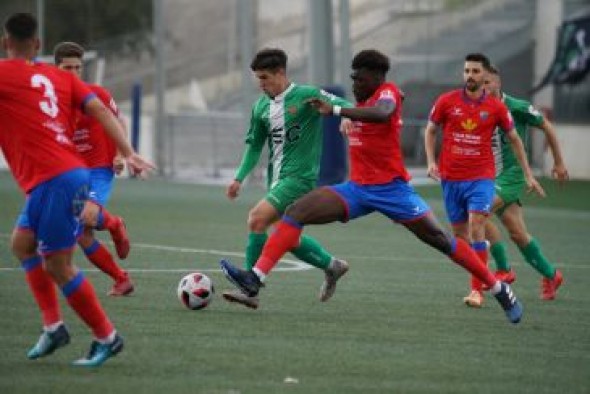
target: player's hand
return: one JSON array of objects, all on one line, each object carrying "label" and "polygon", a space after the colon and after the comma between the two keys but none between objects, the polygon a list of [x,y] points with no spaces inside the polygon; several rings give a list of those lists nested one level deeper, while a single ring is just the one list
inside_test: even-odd
[{"label": "player's hand", "polygon": [[113,171],[114,171],[116,175],[120,175],[124,169],[125,167],[125,162],[123,158],[119,155],[118,155],[114,157],[113,162]]},{"label": "player's hand", "polygon": [[563,163],[558,163],[560,164],[554,164],[554,166],[552,170],[552,174],[553,178],[557,180],[561,186],[565,181],[569,180],[569,174],[567,170],[567,169]]},{"label": "player's hand", "polygon": [[341,118],[341,123],[340,121],[339,129],[341,133],[348,136],[352,132],[354,128],[354,124],[353,121],[347,118]]},{"label": "player's hand", "polygon": [[333,109],[332,105],[318,98],[311,98],[305,101],[308,103],[314,108],[318,110],[318,112],[324,115],[331,115],[333,110]]},{"label": "player's hand", "polygon": [[428,171],[427,173],[430,178],[436,181],[440,181],[440,174],[438,166],[436,163],[434,163],[428,165]]},{"label": "player's hand", "polygon": [[236,199],[239,195],[240,188],[241,186],[241,182],[237,180],[234,180],[226,189],[226,195],[228,199],[232,200]]},{"label": "player's hand", "polygon": [[129,170],[132,175],[137,176],[143,179],[147,178],[148,173],[153,170],[156,169],[155,165],[145,159],[137,153],[133,152],[132,154],[124,158],[125,161]]},{"label": "player's hand", "polygon": [[535,193],[541,197],[545,197],[546,195],[545,191],[544,190],[538,181],[533,177],[527,177],[526,181],[527,185],[527,192],[530,193],[534,192]]}]

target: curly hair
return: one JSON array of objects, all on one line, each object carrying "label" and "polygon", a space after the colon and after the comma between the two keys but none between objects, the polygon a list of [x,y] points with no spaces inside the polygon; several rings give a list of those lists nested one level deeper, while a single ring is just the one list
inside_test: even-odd
[{"label": "curly hair", "polygon": [[4,24],[4,31],[13,39],[19,41],[25,41],[36,37],[38,27],[38,23],[35,17],[30,13],[15,13],[6,20]]},{"label": "curly hair", "polygon": [[390,67],[390,62],[388,57],[382,53],[374,49],[369,49],[361,51],[355,55],[352,61],[352,70],[366,69],[372,71],[378,72],[384,75],[389,71]]}]

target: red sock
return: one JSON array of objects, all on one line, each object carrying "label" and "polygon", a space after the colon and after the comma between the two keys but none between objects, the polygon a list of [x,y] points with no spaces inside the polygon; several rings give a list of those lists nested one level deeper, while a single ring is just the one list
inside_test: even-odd
[{"label": "red sock", "polygon": [[[483,287],[482,281],[476,277],[472,275],[471,280],[471,289],[473,290],[482,291]],[[476,250],[474,249],[475,252],[479,258],[484,264],[487,269],[487,265],[488,255],[487,248],[486,248],[482,250]],[[472,247],[473,248],[473,244]]]},{"label": "red sock", "polygon": [[110,214],[110,213],[105,207],[101,207],[100,209],[98,222],[97,225],[97,229],[101,230],[102,229],[106,229],[110,230],[114,228],[117,224],[117,216]]},{"label": "red sock", "polygon": [[93,264],[103,272],[110,276],[115,281],[123,280],[126,276],[124,271],[120,268],[107,248],[102,243],[95,239],[92,245],[87,248],[84,248],[84,252],[88,259]]},{"label": "red sock", "polygon": [[45,326],[49,326],[62,320],[60,308],[54,282],[49,274],[45,270],[42,263],[43,261],[41,256],[37,255],[22,261],[22,265],[26,275],[26,280],[37,304],[41,312],[43,324]]},{"label": "red sock", "polygon": [[276,227],[275,231],[271,234],[264,246],[261,254],[254,267],[266,275],[270,272],[284,254],[299,244],[299,239],[302,232],[302,226],[297,223],[285,215]]},{"label": "red sock", "polygon": [[79,272],[72,280],[62,287],[62,291],[68,303],[78,315],[91,329],[94,335],[98,339],[105,338],[113,332],[114,327],[108,318],[100,303],[90,282],[83,276],[82,272]]},{"label": "red sock", "polygon": [[[484,264],[476,252],[471,248],[467,242],[460,238],[455,238],[456,244],[455,249],[449,256],[453,261],[460,265],[472,274],[476,278],[480,281],[480,287],[482,282],[491,288],[495,284],[496,280],[493,274],[488,269],[486,264]],[[486,255],[487,257],[487,250]]]}]

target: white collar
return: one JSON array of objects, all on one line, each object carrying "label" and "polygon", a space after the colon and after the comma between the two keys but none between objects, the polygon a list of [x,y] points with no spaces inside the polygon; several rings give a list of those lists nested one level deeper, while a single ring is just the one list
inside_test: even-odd
[{"label": "white collar", "polygon": [[295,86],[295,84],[294,83],[290,83],[288,87],[281,93],[273,98],[271,98],[274,102],[278,102],[283,101],[285,97]]}]

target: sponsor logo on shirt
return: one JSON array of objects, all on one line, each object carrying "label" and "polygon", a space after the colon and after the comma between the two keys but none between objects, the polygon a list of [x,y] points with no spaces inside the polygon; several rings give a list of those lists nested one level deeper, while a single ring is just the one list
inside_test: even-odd
[{"label": "sponsor logo on shirt", "polygon": [[472,131],[477,127],[477,123],[475,122],[470,118],[467,119],[461,122],[461,125],[463,129],[467,132],[471,132]]}]

